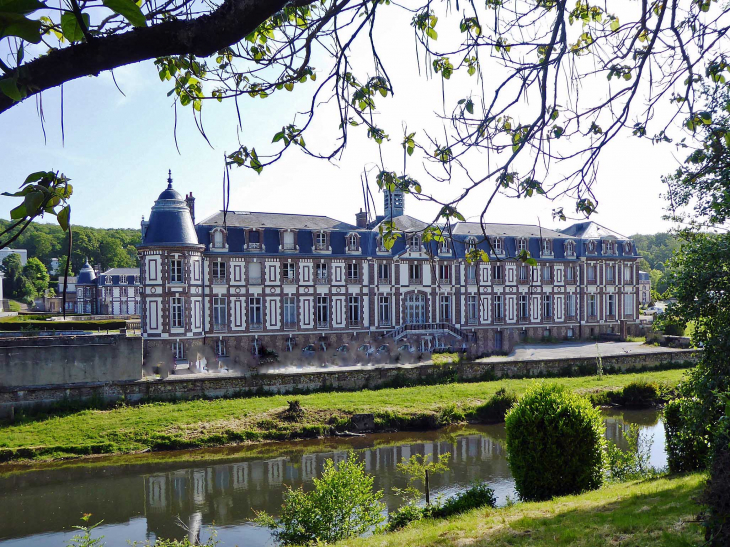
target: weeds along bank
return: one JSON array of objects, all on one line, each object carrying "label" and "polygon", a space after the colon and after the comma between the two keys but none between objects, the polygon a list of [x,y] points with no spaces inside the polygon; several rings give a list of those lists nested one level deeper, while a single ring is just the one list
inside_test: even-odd
[{"label": "weeds along bank", "polygon": [[[392,388],[371,391],[319,393],[297,396],[300,409],[292,413],[289,403],[296,398],[289,395],[154,403],[100,410],[67,411],[55,414],[16,417],[16,422],[0,427],[0,459],[7,462],[26,460],[51,460],[100,454],[122,454],[142,451],[208,447],[242,443],[317,437],[354,430],[357,415],[368,415],[373,431],[404,430],[426,430],[463,422],[502,422],[505,410],[537,380],[529,379],[507,379],[498,381]],[[685,371],[678,369],[643,373],[564,378],[550,380],[592,398],[596,404],[621,403],[641,385],[646,385],[645,404],[651,404],[663,400],[682,379]],[[625,386],[634,386],[626,392]]]}]

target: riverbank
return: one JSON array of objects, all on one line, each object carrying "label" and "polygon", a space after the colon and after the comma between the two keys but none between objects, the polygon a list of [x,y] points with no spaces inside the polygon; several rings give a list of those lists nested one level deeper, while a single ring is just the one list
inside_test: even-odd
[{"label": "riverbank", "polygon": [[[501,389],[521,395],[536,379],[505,379],[496,381],[385,389],[373,391],[319,393],[295,397],[284,395],[246,398],[163,402],[119,407],[107,410],[88,410],[48,416],[26,417],[15,423],[0,425],[0,462],[47,461],[105,454],[126,454],[145,451],[184,449],[327,436],[352,428],[352,417],[357,414],[373,414],[373,431],[426,430],[467,421],[467,416]],[[617,390],[640,379],[673,387],[683,378],[686,368],[642,373],[550,379],[580,393],[593,394]],[[302,413],[288,413],[288,401],[296,398],[301,405]]]},{"label": "riverbank", "polygon": [[403,545],[417,545],[421,547],[462,547],[471,545],[540,547],[568,545],[586,547],[604,547],[608,545],[640,545],[644,547],[675,547],[700,544],[703,540],[703,529],[694,522],[700,510],[696,500],[700,493],[705,477],[701,474],[690,475],[609,485],[596,491],[581,495],[556,498],[548,502],[534,503],[522,503],[499,509],[478,509],[447,520],[419,521],[399,532],[352,540],[338,544],[359,547],[399,547]]}]

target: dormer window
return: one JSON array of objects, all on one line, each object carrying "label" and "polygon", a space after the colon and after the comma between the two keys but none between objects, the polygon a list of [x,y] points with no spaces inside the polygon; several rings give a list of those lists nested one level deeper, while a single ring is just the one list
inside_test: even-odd
[{"label": "dormer window", "polygon": [[608,255],[616,255],[616,250],[615,243],[616,242],[608,240],[610,241],[604,241],[603,244],[603,254]]},{"label": "dormer window", "polygon": [[211,235],[211,249],[226,249],[226,234],[224,228],[213,228]]},{"label": "dormer window", "polygon": [[547,238],[542,240],[542,254],[545,255],[551,255],[552,253],[552,240]]},{"label": "dormer window", "polygon": [[527,251],[528,246],[528,242],[526,238],[518,238],[517,241],[517,247],[518,251]]},{"label": "dormer window", "polygon": [[282,250],[287,251],[296,251],[295,236],[294,232],[290,231],[286,231],[281,233]]},{"label": "dormer window", "polygon": [[586,248],[589,253],[594,253],[596,250],[596,245],[595,241],[588,241],[586,244]]},{"label": "dormer window", "polygon": [[442,240],[439,244],[439,253],[444,254],[450,253],[451,251],[450,243],[448,238],[444,236]]},{"label": "dormer window", "polygon": [[418,234],[414,234],[409,237],[409,246],[410,250],[414,250],[416,251],[420,250],[420,237]]},{"label": "dormer window", "polygon": [[327,250],[328,246],[327,245],[327,234],[324,232],[316,232],[314,239],[315,250],[320,251]]},{"label": "dormer window", "polygon": [[564,247],[566,256],[574,256],[575,254],[575,243],[572,241],[567,241]]},{"label": "dormer window", "polygon": [[262,249],[261,240],[261,235],[259,231],[253,230],[248,231],[248,250],[256,251]]},{"label": "dormer window", "polygon": [[630,242],[625,242],[624,245],[624,254],[627,255],[631,255],[633,254],[633,250],[632,243]]},{"label": "dormer window", "polygon": [[121,284],[126,284],[127,282],[127,276],[125,275],[120,275],[119,282]]},{"label": "dormer window", "polygon": [[359,236],[353,233],[352,234],[348,234],[347,239],[347,251],[359,251]]},{"label": "dormer window", "polygon": [[504,254],[503,240],[501,237],[493,238],[492,245],[495,253],[498,254]]},{"label": "dormer window", "polygon": [[476,238],[472,237],[469,237],[466,241],[467,252],[471,252],[475,250],[477,246],[477,242]]},{"label": "dormer window", "polygon": [[378,236],[376,242],[377,240],[377,252],[388,252],[383,243],[383,238],[379,236]]}]

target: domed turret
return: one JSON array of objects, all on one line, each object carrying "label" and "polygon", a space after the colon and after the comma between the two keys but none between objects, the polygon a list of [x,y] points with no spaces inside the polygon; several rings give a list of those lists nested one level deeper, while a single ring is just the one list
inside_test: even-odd
[{"label": "domed turret", "polygon": [[95,284],[96,275],[93,269],[87,260],[82,268],[79,272],[77,280],[77,285],[91,285]]},{"label": "domed turret", "polygon": [[171,171],[168,178],[168,186],[159,196],[152,209],[143,237],[142,246],[178,246],[199,245],[190,210],[184,198],[172,186]]}]

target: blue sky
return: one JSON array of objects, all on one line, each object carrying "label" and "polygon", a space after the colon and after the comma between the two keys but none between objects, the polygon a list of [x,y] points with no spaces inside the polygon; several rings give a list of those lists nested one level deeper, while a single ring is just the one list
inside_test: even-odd
[{"label": "blue sky", "polygon": [[[72,223],[102,227],[137,227],[164,187],[168,169],[172,169],[175,186],[181,193],[194,192],[198,220],[222,207],[221,184],[224,152],[235,150],[239,141],[255,145],[260,152],[274,149],[270,139],[289,119],[291,113],[306,109],[314,84],[264,100],[247,98],[240,101],[243,129],[239,134],[233,102],[206,102],[202,118],[213,148],[197,133],[189,109],[178,108],[178,154],[173,136],[174,115],[171,98],[165,96],[173,84],[160,82],[153,64],[148,62],[116,69],[115,76],[126,97],[117,91],[109,74],[73,81],[64,87],[65,145],[61,141],[59,88],[44,94],[46,145],[33,98],[0,116],[0,180],[3,191],[14,189],[32,171],[58,168],[74,180]],[[364,168],[373,168],[378,157],[376,146],[357,130],[343,156],[337,161],[314,160],[295,150],[259,176],[247,169],[232,169],[231,209],[328,215],[354,224],[354,215],[362,206],[360,176]],[[665,202],[658,196],[663,190],[660,177],[677,167],[671,146],[656,146],[628,137],[616,140],[602,158],[596,192],[601,204],[595,220],[623,234],[656,232],[670,228],[661,218]],[[384,61],[394,81],[396,96],[383,101],[379,118],[393,138],[384,150],[386,160],[398,171],[402,166],[401,134],[404,122],[416,131],[423,118],[441,108],[441,84],[417,74],[411,37],[403,42],[394,41]],[[538,223],[555,228],[550,212],[557,204],[540,198],[520,201],[500,197],[486,219],[491,222]],[[321,107],[324,113],[305,140],[323,150],[337,135],[337,122]],[[406,205],[408,213],[430,221],[438,208],[410,199]],[[457,179],[450,186],[425,179],[421,170],[424,187],[441,195],[453,195],[465,181]],[[486,187],[460,207],[466,217],[480,213],[486,194]],[[455,79],[447,85],[452,98],[466,95],[469,81]],[[1,198],[0,217],[6,218],[17,200]],[[568,212],[574,209],[571,200],[562,202]],[[373,192],[377,190],[372,172],[371,181]],[[382,40],[389,40],[385,26]],[[376,204],[381,207],[380,195],[376,195]],[[320,61],[321,71],[329,68]]]}]

